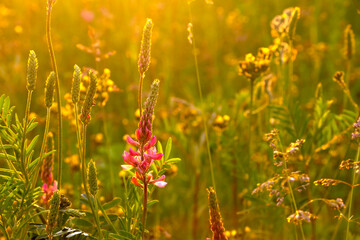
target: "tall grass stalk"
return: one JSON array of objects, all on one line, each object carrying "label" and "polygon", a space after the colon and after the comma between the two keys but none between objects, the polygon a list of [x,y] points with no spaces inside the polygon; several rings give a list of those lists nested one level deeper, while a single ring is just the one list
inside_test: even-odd
[{"label": "tall grass stalk", "polygon": [[[85,161],[86,151],[86,131],[87,125],[83,122],[82,129],[82,135],[83,133],[82,140],[81,148],[82,150],[82,154],[78,155],[80,156],[82,175],[84,188],[86,193],[87,199],[89,203],[91,210],[95,218],[95,221],[97,226],[98,234],[100,239],[103,239],[103,236],[101,230],[99,218],[97,210],[97,205],[94,204],[87,185],[87,181],[86,174],[87,174]],[[80,152],[80,148],[79,146],[79,150]]]},{"label": "tall grass stalk", "polygon": [[46,25],[46,36],[48,48],[49,51],[52,68],[55,74],[56,78],[56,93],[58,104],[57,103],[58,117],[58,147],[57,151],[58,165],[58,187],[59,191],[61,189],[62,173],[62,134],[63,136],[62,128],[62,117],[61,102],[60,83],[56,61],[55,55],[52,42],[51,29],[51,20],[52,8],[55,2],[54,0],[48,0],[47,10]]},{"label": "tall grass stalk", "polygon": [[23,134],[21,144],[21,167],[23,174],[25,178],[26,183],[30,182],[26,171],[27,167],[26,158],[26,150],[25,148],[26,136],[28,121],[30,110],[31,100],[32,94],[32,90],[28,90],[26,106],[25,114],[23,123],[24,125]]},{"label": "tall grass stalk", "polygon": [[[208,134],[207,122],[206,118],[205,109],[202,109],[202,115],[204,128],[206,141],[207,152],[209,161],[210,171],[211,175],[212,185],[215,191],[216,191],[216,187],[214,174],[212,158],[210,148],[210,146]],[[195,64],[196,74],[199,95],[200,97],[200,101],[203,108],[204,104],[204,103],[202,95],[201,83],[199,73],[198,61],[196,51],[196,46],[195,35],[193,32],[192,45],[192,50]],[[192,18],[191,3],[190,1],[188,4],[189,16],[189,18],[191,23],[193,22]]]},{"label": "tall grass stalk", "polygon": [[[354,188],[356,180],[356,171],[357,170],[353,169],[352,184],[350,192],[349,201],[350,201],[349,203],[347,219],[347,225],[346,236],[346,240],[348,240],[350,235],[350,222],[352,207],[352,202],[354,192]],[[360,150],[360,146],[359,144],[357,151],[357,153],[355,162],[356,164],[359,160]]]}]

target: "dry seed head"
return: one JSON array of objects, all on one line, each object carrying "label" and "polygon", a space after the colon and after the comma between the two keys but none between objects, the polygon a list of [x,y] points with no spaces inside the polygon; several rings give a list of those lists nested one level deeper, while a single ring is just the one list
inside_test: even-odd
[{"label": "dry seed head", "polygon": [[344,72],[342,71],[338,71],[334,74],[333,79],[336,83],[337,82],[342,89],[346,89],[346,85],[344,81]]},{"label": "dry seed head", "polygon": [[348,24],[344,32],[345,38],[344,48],[344,52],[345,58],[350,61],[355,53],[355,36],[350,24]]},{"label": "dry seed head", "polygon": [[91,109],[93,105],[94,99],[96,93],[97,85],[97,78],[94,72],[93,71],[89,71],[90,80],[90,84],[83,104],[82,111],[80,118],[81,121],[85,124],[87,124],[90,120],[90,115]]},{"label": "dry seed head", "polygon": [[[56,224],[56,220],[58,215],[60,204],[60,196],[59,191],[55,191],[50,201],[50,208],[47,221],[47,225],[46,230],[49,236],[52,236],[52,233],[54,228]],[[51,237],[50,238],[51,240]]]},{"label": "dry seed head", "polygon": [[45,92],[45,104],[47,108],[50,108],[52,106],[54,93],[55,81],[55,73],[52,71],[49,75],[46,81]]},{"label": "dry seed head", "polygon": [[79,101],[80,95],[80,90],[81,74],[81,70],[79,66],[75,64],[74,66],[73,79],[71,91],[72,98],[72,102],[75,104]]},{"label": "dry seed head", "polygon": [[291,40],[292,40],[295,34],[296,27],[298,20],[300,17],[300,9],[299,7],[295,7],[291,13],[291,16],[289,26],[289,36]]},{"label": "dry seed head", "polygon": [[153,24],[151,19],[148,18],[146,23],[143,29],[143,32],[141,44],[139,56],[138,66],[138,70],[140,74],[141,75],[145,74],[149,67],[151,59],[151,40]]},{"label": "dry seed head", "polygon": [[32,49],[29,54],[29,56],[27,66],[27,89],[28,91],[32,91],[35,90],[36,80],[37,78],[38,62],[35,52]]},{"label": "dry seed head", "polygon": [[97,172],[95,164],[93,160],[91,159],[88,165],[88,186],[89,184],[90,193],[95,197],[97,193],[98,189],[97,180]]}]

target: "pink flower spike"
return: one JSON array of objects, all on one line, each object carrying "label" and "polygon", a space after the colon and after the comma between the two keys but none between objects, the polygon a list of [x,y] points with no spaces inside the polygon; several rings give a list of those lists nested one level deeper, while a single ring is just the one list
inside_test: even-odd
[{"label": "pink flower spike", "polygon": [[145,151],[149,149],[155,145],[157,141],[156,137],[154,135],[150,140],[145,146]]},{"label": "pink flower spike", "polygon": [[132,180],[132,183],[142,188],[144,187],[138,182],[138,181],[136,177],[132,177],[131,182]]},{"label": "pink flower spike", "polygon": [[121,165],[122,168],[127,171],[132,169],[134,167],[131,165]]},{"label": "pink flower spike", "polygon": [[154,185],[160,188],[162,188],[166,186],[167,184],[167,182],[161,181],[157,182],[155,182]]},{"label": "pink flower spike", "polygon": [[126,141],[130,144],[135,146],[139,146],[139,143],[131,138],[131,137],[127,135],[126,137]]}]

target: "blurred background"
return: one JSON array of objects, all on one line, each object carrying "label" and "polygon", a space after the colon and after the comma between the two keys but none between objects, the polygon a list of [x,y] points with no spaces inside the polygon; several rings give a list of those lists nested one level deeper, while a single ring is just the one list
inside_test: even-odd
[{"label": "blurred background", "polygon": [[[266,181],[273,173],[272,154],[262,137],[274,127],[267,119],[259,119],[254,129],[252,158],[248,157],[248,139],[249,81],[244,77],[238,75],[238,63],[248,53],[256,54],[258,48],[274,44],[270,24],[273,18],[287,8],[297,6],[301,8],[301,16],[297,26],[294,44],[297,54],[294,63],[294,77],[290,90],[293,100],[297,102],[304,114],[310,114],[313,108],[316,88],[321,82],[324,99],[336,101],[332,108],[335,112],[340,111],[336,99],[342,92],[332,80],[333,73],[346,69],[346,62],[343,57],[344,29],[350,23],[357,39],[360,32],[360,16],[357,11],[358,0],[327,0],[279,1],[195,0],[190,3],[184,0],[77,0],[57,0],[53,10],[52,30],[54,46],[61,83],[62,103],[64,110],[65,126],[64,155],[65,159],[63,180],[66,193],[72,200],[75,207],[80,207],[80,189],[81,179],[77,154],[75,129],[73,123],[72,106],[67,103],[66,94],[70,92],[74,63],[84,69],[92,68],[109,81],[108,94],[93,109],[92,120],[88,128],[89,138],[88,153],[97,163],[102,191],[102,201],[109,201],[123,190],[121,175],[122,153],[127,148],[124,136],[133,134],[138,124],[137,99],[139,75],[137,66],[142,30],[147,18],[151,18],[154,24],[152,40],[151,64],[144,81],[144,99],[154,78],[160,79],[160,96],[155,110],[154,133],[164,146],[168,138],[172,137],[173,145],[172,157],[179,157],[183,160],[170,168],[167,174],[168,185],[153,195],[161,201],[149,211],[149,228],[161,232],[160,239],[204,239],[210,235],[206,188],[211,184],[202,118],[204,111],[209,131],[210,148],[213,160],[218,197],[225,227],[233,239],[287,239],[294,231],[293,226],[286,223],[286,215],[282,209],[270,204],[268,199],[250,194],[258,183]],[[23,117],[26,99],[26,64],[29,50],[35,50],[39,63],[38,82],[33,96],[32,111],[40,124],[37,134],[42,134],[46,110],[43,97],[45,81],[51,67],[45,36],[46,1],[0,0],[0,93],[9,95],[19,117]],[[360,101],[360,82],[359,55],[357,51],[352,62],[353,67],[349,79],[349,87],[355,100]],[[200,102],[192,46],[189,40],[188,23],[192,17],[192,36],[195,42],[204,101]],[[331,213],[320,216],[317,230],[319,239],[327,239],[332,230],[327,228],[327,224],[337,224]],[[336,168],[335,164],[325,165],[324,161],[312,161],[310,173],[311,181],[319,178],[319,169],[325,168],[329,174]],[[258,108],[267,101],[260,83],[254,105]],[[334,190],[334,196],[343,195],[345,190]],[[56,131],[56,121],[52,121],[51,130]],[[271,65],[271,71],[276,72],[277,64]],[[296,138],[287,137],[287,145]],[[53,118],[57,118],[55,107]],[[355,44],[359,50],[359,40]],[[307,233],[311,228],[305,227]]]}]

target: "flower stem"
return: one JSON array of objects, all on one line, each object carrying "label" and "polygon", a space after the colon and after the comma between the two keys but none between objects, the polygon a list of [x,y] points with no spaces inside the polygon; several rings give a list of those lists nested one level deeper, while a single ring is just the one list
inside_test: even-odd
[{"label": "flower stem", "polygon": [[[212,185],[215,191],[216,191],[216,187],[214,174],[212,158],[210,148],[207,125],[205,110],[204,109],[200,112],[202,112],[203,123],[204,127],[206,142],[207,151],[209,162]],[[202,93],[201,84],[199,73],[198,61],[196,51],[196,45],[194,33],[193,34],[192,45],[192,49],[195,65],[196,72],[196,76],[198,88],[200,99],[201,105],[204,106],[203,101]],[[189,1],[188,5],[190,22],[192,22],[192,15],[190,3]]]},{"label": "flower stem", "polygon": [[144,74],[140,74],[139,84],[138,97],[138,104],[140,112],[140,117],[142,114],[142,90],[143,84]]},{"label": "flower stem", "polygon": [[144,176],[144,186],[143,191],[144,189],[143,207],[142,224],[143,224],[142,233],[142,239],[144,239],[144,234],[146,226],[147,212],[147,191],[148,185],[146,180],[146,176]]},{"label": "flower stem", "polygon": [[[353,172],[352,183],[352,189],[351,187],[349,199],[350,201],[348,211],[347,222],[346,239],[347,240],[349,239],[350,231],[350,222],[352,207],[352,202],[355,182],[356,180],[356,171],[354,168]],[[359,144],[357,151],[356,159],[355,164],[359,161],[360,150],[360,146]]]},{"label": "flower stem", "polygon": [[[284,169],[286,173],[287,181],[289,188],[291,197],[295,211],[297,212],[298,208],[297,207],[295,198],[291,184],[291,182],[289,180],[288,176],[286,160],[284,160]],[[302,239],[304,240],[306,239],[305,236],[302,225],[301,221],[299,224],[300,232],[301,230]]]},{"label": "flower stem", "polygon": [[109,218],[106,212],[102,206],[98,198],[97,198],[94,200],[98,202],[97,203],[101,211],[102,212],[105,219],[108,224],[110,225],[114,232],[117,232],[115,233],[119,234],[115,227]]},{"label": "flower stem", "polygon": [[26,150],[25,145],[27,129],[29,115],[30,111],[30,107],[31,101],[32,91],[28,91],[26,106],[25,114],[23,123],[24,125],[23,134],[21,144],[21,167],[23,174],[25,178],[26,183],[28,183],[29,180],[26,171]]},{"label": "flower stem", "polygon": [[[97,226],[98,232],[100,239],[103,239],[103,236],[101,230],[100,223],[98,217],[98,213],[94,210],[96,210],[96,202],[94,207],[92,198],[89,192],[86,180],[86,167],[85,163],[86,149],[86,129],[87,125],[85,124],[83,124],[83,128],[82,147],[82,157],[80,158],[81,162],[82,173],[83,183],[87,198],[88,201],[92,212],[95,218],[95,221]],[[80,148],[79,146],[79,150],[80,152]]]},{"label": "flower stem", "polygon": [[33,179],[31,187],[34,188],[36,185],[38,178],[40,172],[39,171],[40,166],[41,166],[43,154],[44,154],[47,137],[49,131],[50,119],[50,112],[51,112],[50,108],[47,108],[47,112],[46,119],[45,127],[42,144],[41,147],[39,158],[37,165],[36,165],[34,173],[35,173],[35,177]]},{"label": "flower stem", "polygon": [[52,42],[51,31],[51,17],[53,2],[50,2],[48,5],[46,23],[46,35],[48,47],[52,68],[55,74],[56,78],[56,94],[58,102],[57,106],[58,110],[58,148],[57,152],[58,164],[58,187],[59,191],[61,189],[62,171],[62,117],[61,102],[60,85],[60,81],[59,79],[57,66]]}]

